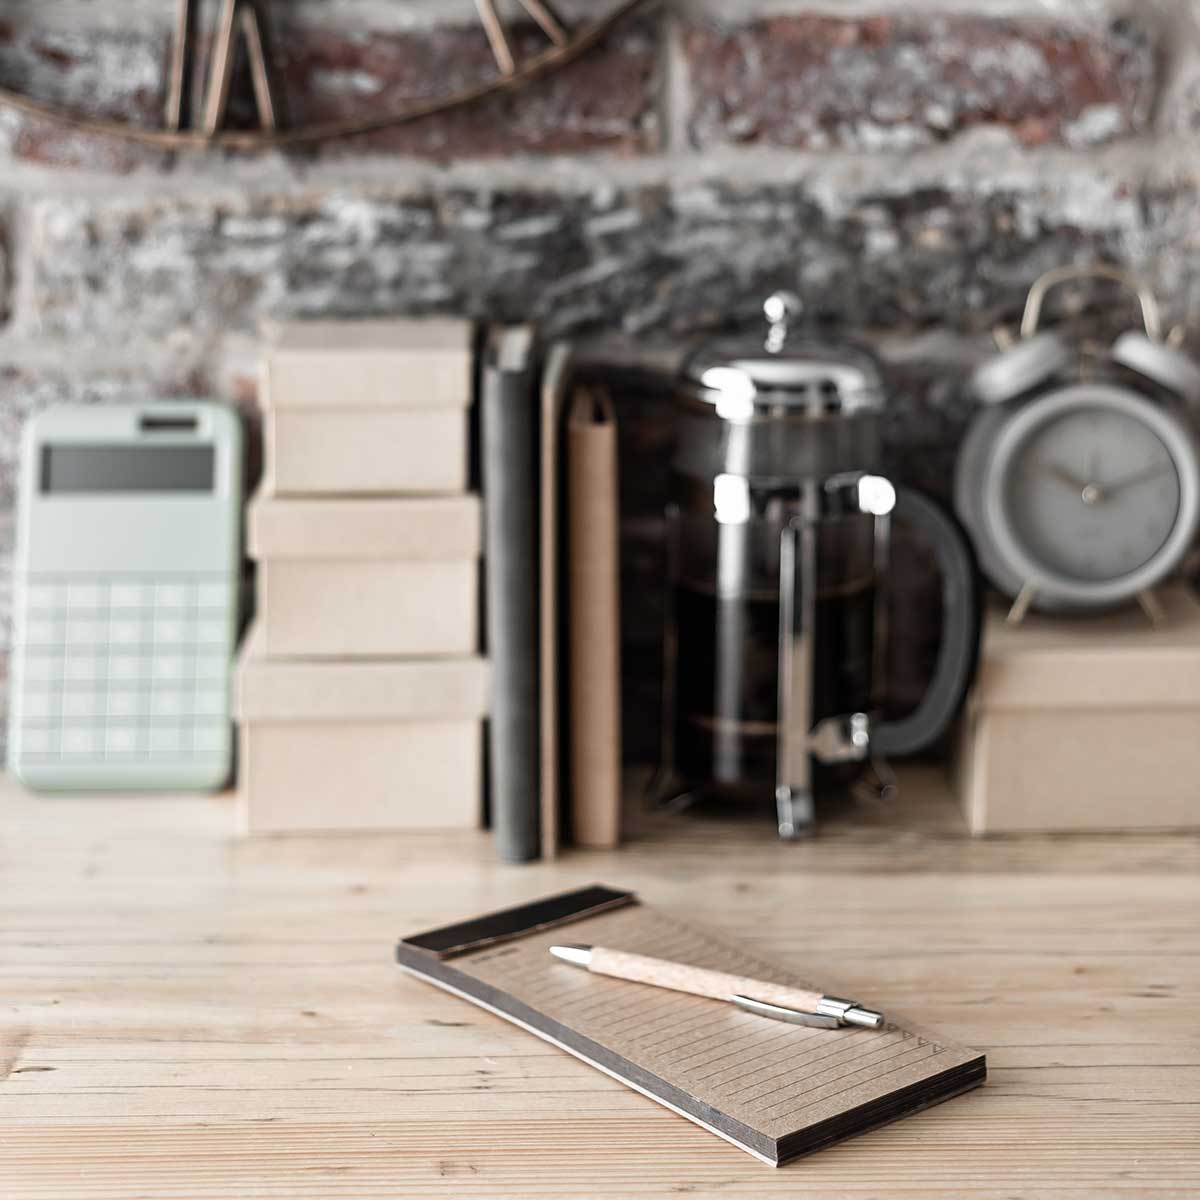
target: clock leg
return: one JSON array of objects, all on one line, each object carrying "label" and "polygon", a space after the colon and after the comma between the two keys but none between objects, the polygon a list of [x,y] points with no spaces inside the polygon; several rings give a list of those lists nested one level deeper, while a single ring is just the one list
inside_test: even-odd
[{"label": "clock leg", "polygon": [[1168,619],[1164,609],[1153,590],[1145,589],[1137,594],[1138,604],[1153,626],[1161,626],[1166,624]]},{"label": "clock leg", "polygon": [[1018,626],[1023,623],[1036,597],[1036,588],[1032,582],[1028,581],[1024,585],[1015,600],[1006,618],[1007,623],[1012,626]]}]

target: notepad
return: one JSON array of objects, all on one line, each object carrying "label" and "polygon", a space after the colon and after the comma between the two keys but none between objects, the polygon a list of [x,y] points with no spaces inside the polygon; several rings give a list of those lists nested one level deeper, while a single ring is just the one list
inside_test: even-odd
[{"label": "notepad", "polygon": [[643,904],[633,894],[597,885],[404,939],[397,946],[397,960],[405,970],[518,1024],[774,1166],[953,1096],[985,1080],[985,1056],[906,1021],[891,1019],[878,1031],[850,1027],[830,1030],[783,1024],[725,1003],[593,974],[551,957],[549,946],[565,941],[598,945],[835,994],[837,990],[828,978],[811,979],[679,917]]}]

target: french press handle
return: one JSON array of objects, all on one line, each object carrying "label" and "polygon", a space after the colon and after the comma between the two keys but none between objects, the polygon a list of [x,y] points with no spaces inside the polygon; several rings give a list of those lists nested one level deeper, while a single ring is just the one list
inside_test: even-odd
[{"label": "french press handle", "polygon": [[[849,475],[805,486],[795,513],[782,531],[780,562],[780,628],[776,799],[781,837],[792,838],[802,835],[813,824],[813,762],[854,762],[915,753],[927,747],[945,731],[960,708],[976,666],[980,633],[981,605],[977,570],[971,548],[957,522],[944,508],[920,492],[872,475]],[[822,519],[842,513],[858,513],[880,519],[900,518],[924,536],[933,551],[941,582],[943,618],[942,638],[931,682],[914,712],[896,721],[877,721],[865,713],[850,713],[814,722],[816,596],[819,589],[817,530]]]},{"label": "french press handle", "polygon": [[981,600],[977,568],[972,550],[958,522],[946,509],[922,492],[905,486],[897,486],[894,516],[918,532],[931,547],[940,579],[942,603],[942,630],[939,651],[928,688],[915,710],[901,719],[874,723],[870,738],[872,752],[884,758],[914,754],[928,747],[943,734],[959,711],[974,675],[978,657],[981,622]]}]

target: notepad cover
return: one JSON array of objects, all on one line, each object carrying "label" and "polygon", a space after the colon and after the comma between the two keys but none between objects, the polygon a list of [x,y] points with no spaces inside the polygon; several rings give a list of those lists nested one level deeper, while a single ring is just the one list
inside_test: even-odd
[{"label": "notepad cover", "polygon": [[692,923],[638,902],[634,895],[598,885],[401,940],[396,955],[402,968],[496,1013],[563,1048],[774,1166],[947,1098],[984,1081],[985,1056],[907,1022],[891,1019],[878,1031],[850,1028],[829,1030],[790,1025],[745,1012],[730,1004],[592,974],[550,956],[548,946],[565,941],[592,944],[837,994],[828,980],[810,980]]}]

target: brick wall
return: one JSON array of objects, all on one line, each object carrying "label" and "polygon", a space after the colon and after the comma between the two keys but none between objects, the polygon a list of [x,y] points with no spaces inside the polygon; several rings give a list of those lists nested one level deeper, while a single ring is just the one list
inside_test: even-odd
[{"label": "brick wall", "polygon": [[[1192,314],[1200,243],[1196,204],[1200,135],[1200,17],[1193,0],[872,0],[672,0],[626,24],[589,58],[521,95],[390,133],[296,155],[165,154],[113,139],[91,138],[0,111],[0,514],[10,511],[18,430],[26,414],[52,401],[213,392],[252,406],[256,329],[264,317],[452,312],[488,319],[535,318],[554,332],[609,325],[631,332],[687,332],[755,313],[765,292],[789,282],[817,307],[876,339],[893,364],[898,387],[889,422],[892,467],[912,479],[943,488],[965,414],[956,383],[996,322],[1014,317],[1034,275],[1064,261],[1116,260],[1137,268],[1158,286],[1173,320]],[[491,64],[469,0],[301,0],[275,8],[291,114],[307,119],[343,115],[479,80]],[[137,122],[158,120],[172,5],[141,0],[7,0],[0,8],[0,83]],[[625,545],[631,596],[657,571],[656,491],[631,485]],[[626,476],[654,478],[668,428],[654,399],[626,406]],[[650,703],[657,615],[652,603],[631,612],[628,634],[633,691]],[[931,636],[929,621],[915,621],[903,649],[917,663]],[[0,532],[0,563],[10,558],[11,521]]]}]

